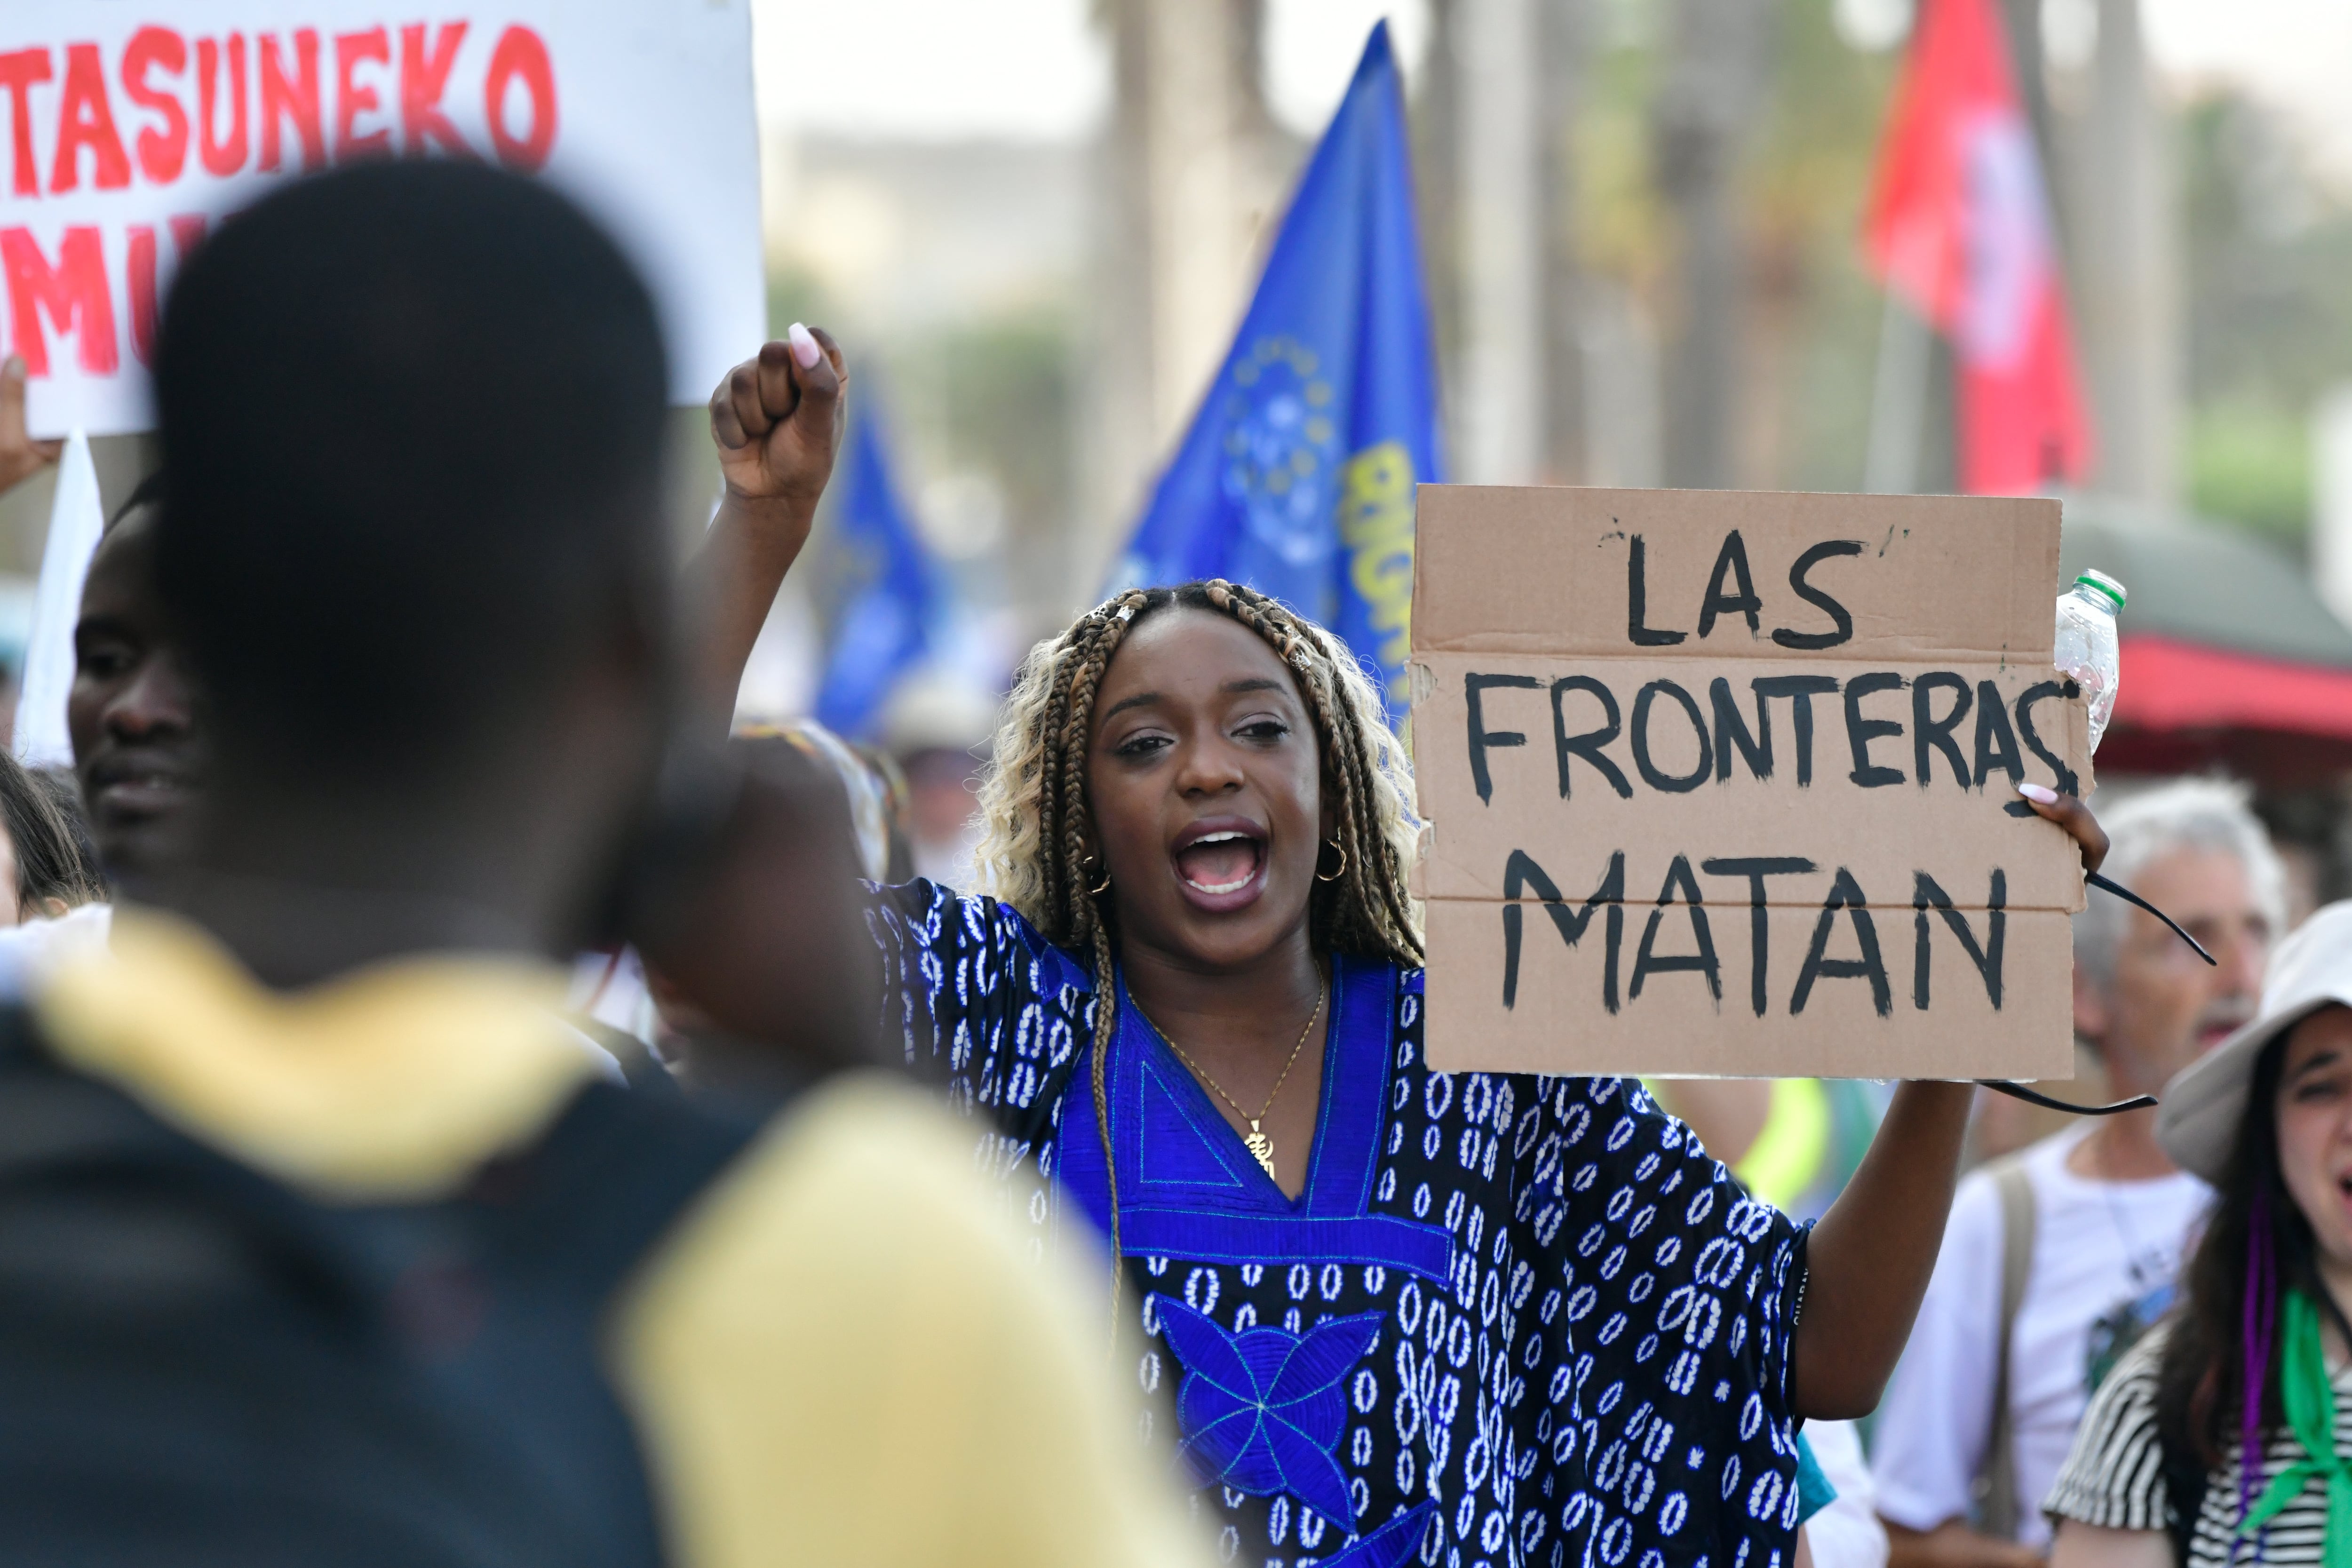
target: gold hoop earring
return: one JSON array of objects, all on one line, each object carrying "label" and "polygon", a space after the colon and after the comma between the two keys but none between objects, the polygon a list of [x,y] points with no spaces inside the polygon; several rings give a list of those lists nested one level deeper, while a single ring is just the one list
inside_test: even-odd
[{"label": "gold hoop earring", "polygon": [[1349,860],[1344,847],[1336,837],[1328,843],[1340,854],[1340,865],[1332,874],[1326,876],[1318,870],[1315,873],[1317,880],[1328,883],[1339,881],[1347,875]]},{"label": "gold hoop earring", "polygon": [[1087,889],[1089,897],[1099,897],[1108,890],[1110,886],[1110,877],[1106,866],[1102,872],[1102,878],[1099,885]]}]

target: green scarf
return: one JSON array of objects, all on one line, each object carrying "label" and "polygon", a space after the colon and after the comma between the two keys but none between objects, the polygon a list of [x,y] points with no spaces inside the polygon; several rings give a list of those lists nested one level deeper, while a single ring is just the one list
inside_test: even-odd
[{"label": "green scarf", "polygon": [[[2335,1442],[2335,1402],[2324,1354],[2318,1309],[2306,1294],[2291,1289],[2283,1301],[2280,1370],[2285,1422],[2305,1453],[2273,1479],[2238,1528],[2241,1537],[2257,1531],[2294,1500],[2313,1478],[2325,1477],[2328,1488],[2323,1563],[2332,1565],[2352,1563],[2352,1462],[2336,1452]],[[2264,1456],[2258,1452],[2242,1455],[2242,1467],[2262,1467]]]}]

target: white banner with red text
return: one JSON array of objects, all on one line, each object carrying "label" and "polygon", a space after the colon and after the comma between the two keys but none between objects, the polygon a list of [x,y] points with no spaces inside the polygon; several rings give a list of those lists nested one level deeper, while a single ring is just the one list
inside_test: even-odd
[{"label": "white banner with red text", "polygon": [[757,145],[747,0],[465,0],[427,15],[372,0],[149,0],[138,6],[80,0],[8,0],[0,6],[0,342],[27,362],[35,435],[145,429],[158,304],[178,262],[213,226],[280,179],[370,156],[469,157],[548,178],[594,213],[636,262],[660,307],[670,351],[673,402],[696,403],[763,334]]}]

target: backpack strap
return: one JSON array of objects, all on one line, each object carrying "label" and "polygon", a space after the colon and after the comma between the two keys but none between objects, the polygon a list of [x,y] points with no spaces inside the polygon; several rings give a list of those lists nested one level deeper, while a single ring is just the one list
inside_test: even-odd
[{"label": "backpack strap", "polygon": [[2011,1156],[1987,1167],[1998,1198],[2001,1220],[2001,1273],[1990,1438],[1972,1488],[1977,1502],[1977,1529],[2007,1541],[2017,1540],[2024,1506],[2017,1492],[2011,1381],[2011,1347],[2017,1318],[2030,1277],[2037,1219],[2032,1185],[2021,1156]]}]

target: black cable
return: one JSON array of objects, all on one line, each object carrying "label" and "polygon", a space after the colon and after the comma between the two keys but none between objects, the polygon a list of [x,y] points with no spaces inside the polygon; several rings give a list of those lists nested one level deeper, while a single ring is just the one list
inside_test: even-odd
[{"label": "black cable", "polygon": [[[2158,1105],[2155,1096],[2142,1095],[2104,1105],[2091,1106],[2058,1100],[2011,1080],[1977,1079],[1979,1085],[2038,1106],[2074,1114],[2103,1116]],[[2200,942],[2156,906],[2113,880],[2095,872],[2087,874],[2086,882],[2121,898],[2152,914],[2189,944],[2210,966],[2219,963]]]},{"label": "black cable", "polygon": [[2218,961],[2198,941],[2156,906],[2117,883],[2095,872],[2085,875],[2088,884],[2104,889],[2151,913],[2185,942],[2210,965],[2218,966]]},{"label": "black cable", "polygon": [[1980,1086],[2041,1107],[2082,1115],[2104,1116],[2154,1106],[2159,1103],[2155,1097],[2144,1094],[2104,1105],[2091,1106],[2059,1100],[2041,1093],[2012,1080],[1976,1079]]}]

